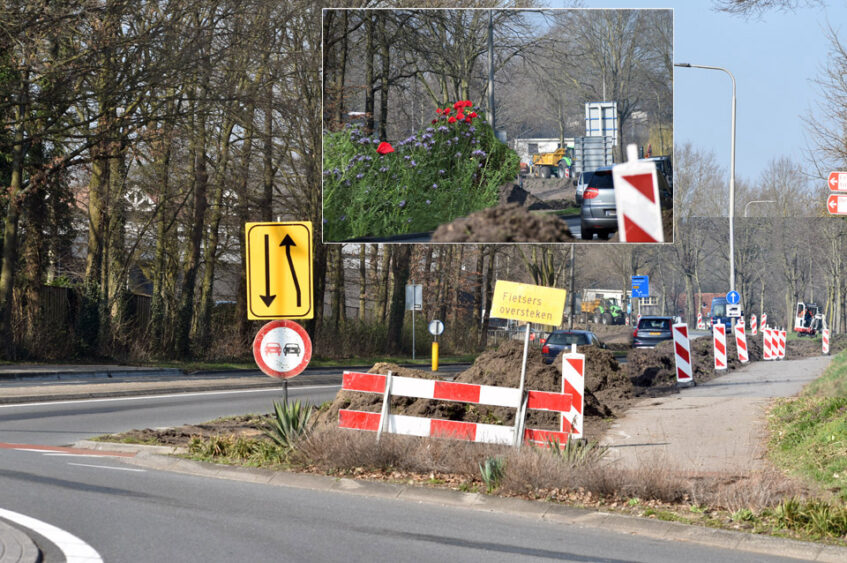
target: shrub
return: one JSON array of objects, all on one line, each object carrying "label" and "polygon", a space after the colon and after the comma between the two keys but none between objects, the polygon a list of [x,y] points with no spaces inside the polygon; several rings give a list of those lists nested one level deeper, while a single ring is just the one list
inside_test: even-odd
[{"label": "shrub", "polygon": [[281,403],[274,401],[274,412],[271,421],[264,426],[264,432],[274,443],[286,450],[292,450],[298,442],[308,435],[311,428],[310,420],[313,409],[312,405],[307,403],[302,406],[299,400],[293,403]]},{"label": "shrub", "polygon": [[432,230],[440,224],[496,204],[499,199],[499,186],[518,175],[518,155],[497,139],[482,115],[476,115],[467,100],[444,110],[439,109],[432,125],[401,141],[389,153],[382,150],[385,144],[354,126],[324,136],[323,208],[325,241],[340,241],[363,236],[384,236]]}]

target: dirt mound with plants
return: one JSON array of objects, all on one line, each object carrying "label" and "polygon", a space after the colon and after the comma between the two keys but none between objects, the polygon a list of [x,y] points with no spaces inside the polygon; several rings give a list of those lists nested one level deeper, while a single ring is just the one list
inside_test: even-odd
[{"label": "dirt mound with plants", "polygon": [[[401,397],[391,399],[391,412],[395,414],[489,424],[515,425],[515,409]],[[457,376],[455,382],[515,388],[519,387],[523,347],[520,341],[506,341],[499,348],[481,353],[471,367]],[[587,377],[583,411],[586,418],[604,419],[614,415],[613,409],[595,394],[595,389],[601,393],[622,395],[622,382],[613,356],[606,351],[596,355],[587,347]],[[530,348],[527,360],[525,389],[561,393],[562,378],[560,365],[543,363],[540,349]],[[317,421],[337,425],[339,409],[379,412],[382,400],[381,395],[355,392],[340,391],[328,410],[320,412]],[[386,374],[389,370],[395,375],[427,379],[442,379],[426,371],[402,368],[394,364],[377,363],[368,372]],[[527,422],[528,427],[558,430],[559,420],[555,413],[534,411],[528,411]]]},{"label": "dirt mound with plants", "polygon": [[431,239],[434,242],[571,242],[575,240],[571,235],[566,223],[557,216],[532,213],[526,208],[516,203],[488,208],[439,226],[435,231]]}]

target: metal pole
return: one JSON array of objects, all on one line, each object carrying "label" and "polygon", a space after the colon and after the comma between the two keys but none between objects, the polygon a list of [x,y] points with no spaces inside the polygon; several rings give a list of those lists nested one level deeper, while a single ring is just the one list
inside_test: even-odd
[{"label": "metal pole", "polygon": [[744,212],[745,219],[748,215],[748,208],[750,204],[757,203],[774,203],[777,201],[775,200],[754,200],[749,202],[745,205]]},{"label": "metal pole", "polygon": [[283,383],[283,399],[284,405],[286,405],[287,407],[288,401],[288,380],[284,378]]},{"label": "metal pole", "polygon": [[[530,334],[530,323],[527,321],[524,342],[524,347],[519,388],[519,394],[521,397],[521,401],[523,402],[524,391],[527,359]],[[522,440],[521,430],[522,426],[522,413],[523,409],[521,404],[516,411],[514,446],[520,447]]]},{"label": "metal pole", "polygon": [[570,297],[570,307],[569,326],[569,330],[573,329],[575,310],[575,301],[576,301],[574,292],[575,278],[575,264],[574,257],[575,255],[574,244],[570,244],[570,281],[569,285]]},{"label": "metal pole", "polygon": [[415,360],[415,311],[416,310],[412,309],[412,360]]},{"label": "metal pole", "polygon": [[492,130],[496,132],[495,110],[494,91],[494,65],[493,42],[493,10],[489,10],[488,39],[488,67],[489,65],[488,90],[489,120]]},{"label": "metal pole", "polygon": [[[731,291],[735,290],[734,236],[735,189],[735,151],[736,129],[736,82],[733,74],[727,69],[722,67],[701,65],[697,65],[686,63],[674,63],[678,67],[717,70],[727,73],[731,79],[732,85],[731,112],[731,146],[730,169],[729,200],[729,245],[730,277],[729,282]],[[733,317],[732,324],[733,330],[735,325],[735,320]]]}]

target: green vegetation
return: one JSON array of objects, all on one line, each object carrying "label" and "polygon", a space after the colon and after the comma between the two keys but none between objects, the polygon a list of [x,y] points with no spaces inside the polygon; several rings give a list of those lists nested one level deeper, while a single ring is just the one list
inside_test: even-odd
[{"label": "green vegetation", "polygon": [[432,125],[399,142],[393,147],[383,140],[371,137],[355,126],[324,135],[323,188],[324,240],[338,241],[367,236],[385,236],[433,230],[440,224],[499,203],[499,186],[517,176],[519,158],[517,154],[496,138],[492,129],[473,109],[470,101],[459,101],[451,107],[436,110]]},{"label": "green vegetation", "polygon": [[314,406],[308,403],[301,405],[299,400],[293,403],[281,403],[274,401],[274,412],[271,421],[264,426],[263,431],[273,442],[287,452],[295,447],[296,443],[308,435],[312,427],[310,421]]},{"label": "green vegetation", "polygon": [[494,490],[499,487],[505,473],[505,460],[501,457],[488,457],[483,461],[479,465],[482,480],[486,487],[486,492],[490,493]]},{"label": "green vegetation", "polygon": [[833,357],[832,361],[822,376],[807,385],[803,392],[803,396],[832,397],[847,397],[847,353],[841,352]]}]

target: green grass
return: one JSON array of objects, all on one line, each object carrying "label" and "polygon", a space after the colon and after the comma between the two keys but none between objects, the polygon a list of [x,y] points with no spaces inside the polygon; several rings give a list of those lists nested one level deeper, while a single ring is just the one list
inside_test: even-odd
[{"label": "green grass", "polygon": [[847,397],[847,352],[841,352],[833,357],[832,361],[825,371],[823,375],[809,384],[803,391],[803,396],[832,397]]},{"label": "green grass", "polygon": [[532,211],[532,213],[540,213],[556,215],[562,217],[568,217],[579,216],[580,211],[580,207],[575,206],[571,206],[563,209],[554,210]]}]

